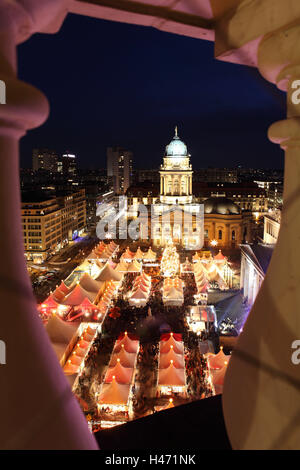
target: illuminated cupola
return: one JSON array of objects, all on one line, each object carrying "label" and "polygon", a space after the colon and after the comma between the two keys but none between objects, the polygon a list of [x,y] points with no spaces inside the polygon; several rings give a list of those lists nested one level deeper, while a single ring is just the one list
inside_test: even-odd
[{"label": "illuminated cupola", "polygon": [[186,144],[179,138],[177,126],[175,128],[175,134],[171,142],[166,147],[165,154],[163,160],[163,164],[160,169],[160,201],[165,204],[188,204],[192,202],[192,167],[190,164],[190,156],[188,152]]}]

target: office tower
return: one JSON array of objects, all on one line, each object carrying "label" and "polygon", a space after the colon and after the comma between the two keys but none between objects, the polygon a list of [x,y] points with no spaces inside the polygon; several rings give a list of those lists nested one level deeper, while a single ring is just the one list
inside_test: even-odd
[{"label": "office tower", "polygon": [[32,160],[32,164],[33,170],[37,171],[38,170],[46,170],[50,172],[55,172],[57,171],[57,167],[58,157],[56,152],[52,150],[46,149],[34,149],[33,152]]},{"label": "office tower", "polygon": [[132,176],[132,168],[133,156],[132,152],[116,146],[107,148],[107,174],[108,180],[114,190],[115,194],[124,194],[130,185]]},{"label": "office tower", "polygon": [[66,152],[66,153],[59,157],[58,159],[57,170],[58,172],[67,176],[75,176],[77,173],[77,164],[76,157],[75,155],[68,152]]}]

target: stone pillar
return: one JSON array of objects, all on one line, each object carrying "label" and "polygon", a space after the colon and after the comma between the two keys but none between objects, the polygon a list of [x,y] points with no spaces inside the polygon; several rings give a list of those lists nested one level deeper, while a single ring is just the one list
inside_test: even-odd
[{"label": "stone pillar", "polygon": [[95,441],[88,429],[85,419],[73,395],[50,343],[48,336],[38,315],[35,300],[25,264],[21,222],[19,171],[19,139],[30,129],[41,125],[48,116],[48,102],[41,92],[17,79],[16,72],[16,45],[36,31],[53,31],[54,25],[59,26],[66,13],[67,2],[63,0],[42,0],[35,2],[28,0],[20,2],[2,0],[0,7],[0,79],[6,83],[7,93],[7,104],[0,105],[0,247],[1,251],[0,274],[0,302],[1,306],[0,329],[0,339],[6,343],[7,361],[6,365],[1,365],[0,380],[0,449],[97,449]]},{"label": "stone pillar", "polygon": [[230,439],[234,448],[245,449],[298,449],[300,440],[299,415],[299,366],[292,363],[292,345],[295,340],[300,338],[300,324],[299,320],[300,302],[299,290],[300,278],[300,256],[299,243],[300,221],[300,103],[298,94],[300,75],[300,26],[292,22],[291,25],[270,34],[260,41],[258,48],[258,64],[261,74],[268,80],[287,92],[287,119],[273,124],[269,130],[269,137],[271,141],[280,145],[285,152],[285,171],[283,205],[280,234],[267,273],[239,340],[226,374],[223,395],[223,405],[225,421]]}]

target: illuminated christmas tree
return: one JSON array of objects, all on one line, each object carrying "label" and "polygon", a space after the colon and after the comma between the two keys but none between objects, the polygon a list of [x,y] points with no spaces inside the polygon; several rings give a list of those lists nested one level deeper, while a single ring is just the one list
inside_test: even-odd
[{"label": "illuminated christmas tree", "polygon": [[176,275],[178,273],[180,265],[179,255],[176,250],[171,241],[165,248],[163,252],[163,254],[161,262],[161,270],[162,274],[166,277],[172,277]]}]

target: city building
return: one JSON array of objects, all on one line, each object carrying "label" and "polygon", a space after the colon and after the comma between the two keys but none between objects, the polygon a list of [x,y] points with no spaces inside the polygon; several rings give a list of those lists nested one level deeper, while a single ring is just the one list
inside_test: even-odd
[{"label": "city building", "polygon": [[77,171],[77,164],[76,157],[75,155],[68,152],[65,153],[58,158],[57,169],[58,173],[62,174],[66,176],[74,177],[76,175]]},{"label": "city building", "polygon": [[121,147],[116,146],[114,147],[107,147],[107,174],[108,180],[112,187],[116,195],[125,194],[127,190],[131,183],[132,175],[133,156],[132,152],[125,149]]},{"label": "city building", "polygon": [[240,286],[243,293],[243,297],[250,308],[253,304],[263,281],[273,253],[274,246],[267,245],[258,243],[260,244],[241,244],[241,269]]},{"label": "city building", "polygon": [[199,182],[194,184],[194,189],[193,191],[195,196],[199,202],[203,202],[207,197],[225,197],[230,199],[239,206],[240,210],[245,211],[249,211],[253,213],[263,213],[268,211],[268,204],[269,206],[266,190],[259,187],[254,182],[233,183]]},{"label": "city building", "polygon": [[55,251],[59,251],[62,247],[82,234],[86,225],[86,213],[85,190],[80,190],[78,192],[51,197],[35,192],[27,192],[22,194],[22,209],[21,213],[22,219],[23,237],[26,259],[39,263],[45,260]]},{"label": "city building", "polygon": [[264,231],[263,240],[265,244],[268,244],[275,245],[277,242],[279,234],[281,219],[281,213],[280,209],[275,211],[271,212],[264,216]]},{"label": "city building", "polygon": [[251,231],[252,218],[251,213],[241,211],[238,205],[228,198],[222,197],[210,197],[204,201],[204,246],[209,248],[209,245],[230,248],[234,248],[244,242],[250,242],[252,239],[252,229]]},{"label": "city building", "polygon": [[42,170],[46,170],[52,173],[56,173],[58,166],[58,156],[56,152],[52,150],[46,149],[35,149],[33,150],[32,161],[32,167],[34,171]]},{"label": "city building", "polygon": [[194,182],[211,182],[215,183],[219,182],[224,183],[237,183],[238,179],[238,172],[237,168],[201,168],[203,169],[194,170],[193,178]]},{"label": "city building", "polygon": [[190,204],[193,198],[192,193],[192,167],[190,163],[190,155],[184,142],[179,139],[177,127],[176,125],[175,131],[175,135],[169,145],[166,146],[165,154],[163,158],[163,163],[160,168],[160,202],[163,204]]}]

